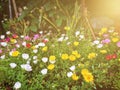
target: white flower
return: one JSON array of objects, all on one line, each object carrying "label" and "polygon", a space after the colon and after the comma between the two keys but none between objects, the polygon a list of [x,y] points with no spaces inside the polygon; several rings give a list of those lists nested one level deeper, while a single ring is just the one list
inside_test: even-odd
[{"label": "white flower", "polygon": [[25,53],[23,55],[22,53],[22,58],[27,60],[29,58],[29,54]]},{"label": "white flower", "polygon": [[95,40],[94,42],[93,40],[93,44],[99,44],[101,42],[99,40]]},{"label": "white flower", "polygon": [[102,48],[103,46],[103,44],[99,44],[98,43],[97,48]]},{"label": "white flower", "polygon": [[8,31],[6,33],[7,35],[11,35],[9,34],[12,32]]},{"label": "white flower", "polygon": [[67,42],[67,45],[70,45],[71,43],[72,42]]},{"label": "white flower", "polygon": [[33,63],[36,64],[37,64],[38,60],[34,60]]},{"label": "white flower", "polygon": [[38,46],[43,47],[45,46],[45,43],[38,43]]},{"label": "white flower", "polygon": [[34,49],[33,52],[36,53],[39,51],[36,49]]},{"label": "white flower", "polygon": [[24,10],[28,9],[25,5],[23,8]]},{"label": "white flower", "polygon": [[53,64],[57,61],[54,60],[49,60],[50,63]]},{"label": "white flower", "polygon": [[31,65],[27,64],[23,64],[22,63],[21,68],[27,71],[32,71],[32,69]]},{"label": "white flower", "polygon": [[43,31],[38,32],[41,34],[43,34]]},{"label": "white flower", "polygon": [[47,57],[43,57],[42,60],[45,64],[48,60],[48,58]]},{"label": "white flower", "polygon": [[47,73],[48,70],[46,68],[41,70],[42,75],[48,74]]},{"label": "white flower", "polygon": [[1,39],[5,39],[5,35],[1,35],[0,37]]},{"label": "white flower", "polygon": [[30,64],[30,60],[29,60],[25,63]]},{"label": "white flower", "polygon": [[35,45],[35,48],[39,48],[39,45]]},{"label": "white flower", "polygon": [[81,35],[79,36],[81,40],[82,39],[84,38],[84,35]]},{"label": "white flower", "polygon": [[115,31],[112,29],[107,31],[110,33],[113,33]]},{"label": "white flower", "polygon": [[64,38],[65,37],[60,37],[59,39],[58,37],[58,42],[62,42]]},{"label": "white flower", "polygon": [[5,55],[2,55],[0,58],[1,59],[5,59]]},{"label": "white flower", "polygon": [[65,40],[68,40],[70,38],[66,37],[65,36]]},{"label": "white flower", "polygon": [[75,36],[78,36],[80,33],[80,31],[76,31],[75,34]]},{"label": "white flower", "polygon": [[9,64],[11,68],[14,68],[18,65],[15,63],[11,63]]},{"label": "white flower", "polygon": [[6,47],[7,46],[7,42],[1,42],[1,46]]},{"label": "white flower", "polygon": [[24,35],[19,36],[22,38],[24,38]]},{"label": "white flower", "polygon": [[14,84],[14,88],[17,90],[20,88],[21,88],[21,83],[19,81]]},{"label": "white flower", "polygon": [[69,69],[72,71],[76,70],[75,69],[75,65],[71,66]]},{"label": "white flower", "polygon": [[38,58],[37,56],[33,56],[33,58],[34,60]]},{"label": "white flower", "polygon": [[26,46],[26,42],[23,42],[22,45],[25,46]]},{"label": "white flower", "polygon": [[15,45],[17,46],[15,47],[20,48],[20,45],[18,44]]},{"label": "white flower", "polygon": [[74,74],[72,72],[68,72],[67,75],[69,77],[70,77]]}]

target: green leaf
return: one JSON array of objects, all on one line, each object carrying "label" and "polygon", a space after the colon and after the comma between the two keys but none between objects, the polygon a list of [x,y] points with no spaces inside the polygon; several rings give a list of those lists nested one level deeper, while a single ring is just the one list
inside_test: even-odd
[{"label": "green leaf", "polygon": [[37,26],[33,25],[31,27],[30,25],[30,30],[34,32],[37,32]]},{"label": "green leaf", "polygon": [[57,26],[61,26],[62,24],[62,19],[57,19],[56,22]]}]

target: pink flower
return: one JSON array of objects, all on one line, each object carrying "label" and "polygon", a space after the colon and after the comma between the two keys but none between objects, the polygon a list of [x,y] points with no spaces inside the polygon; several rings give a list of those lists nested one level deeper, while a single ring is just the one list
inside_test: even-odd
[{"label": "pink flower", "polygon": [[110,36],[108,34],[104,34],[103,36],[104,38],[108,38]]},{"label": "pink flower", "polygon": [[30,40],[30,37],[29,36],[25,36],[24,40],[25,39],[26,40]]},{"label": "pink flower", "polygon": [[107,44],[111,42],[110,39],[106,39],[102,40],[102,43]]},{"label": "pink flower", "polygon": [[117,47],[120,47],[120,40],[117,44]]},{"label": "pink flower", "polygon": [[33,38],[35,40],[39,38],[39,35],[37,34],[35,34]]},{"label": "pink flower", "polygon": [[0,50],[0,55],[2,52],[2,50]]}]

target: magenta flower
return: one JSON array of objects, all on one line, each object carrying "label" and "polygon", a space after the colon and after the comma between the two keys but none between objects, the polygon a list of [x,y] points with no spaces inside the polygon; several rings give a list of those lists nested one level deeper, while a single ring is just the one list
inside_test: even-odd
[{"label": "magenta flower", "polygon": [[6,42],[10,42],[10,38],[8,36],[6,39]]},{"label": "magenta flower", "polygon": [[120,47],[120,40],[117,44],[117,47]]}]

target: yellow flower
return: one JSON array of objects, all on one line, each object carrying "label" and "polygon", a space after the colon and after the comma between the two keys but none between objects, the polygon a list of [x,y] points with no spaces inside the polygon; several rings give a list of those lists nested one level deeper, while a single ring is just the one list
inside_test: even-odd
[{"label": "yellow flower", "polygon": [[53,61],[57,58],[53,55],[51,55],[49,58],[49,60]]},{"label": "yellow flower", "polygon": [[77,52],[79,51],[72,51],[72,54],[76,56],[76,58],[80,58],[82,56]]},{"label": "yellow flower", "polygon": [[113,35],[114,36],[118,35],[118,33],[116,32],[114,32]]},{"label": "yellow flower", "polygon": [[75,61],[76,59],[77,58],[73,55],[70,55],[69,58],[70,61]]},{"label": "yellow flower", "polygon": [[86,73],[88,74],[83,75],[85,81],[88,82],[93,82],[94,78],[93,80],[93,75],[90,73]]},{"label": "yellow flower", "polygon": [[63,60],[67,60],[68,58],[68,54],[62,54],[61,57]]},{"label": "yellow flower", "polygon": [[116,42],[120,39],[116,38],[112,38],[113,43],[114,42]]},{"label": "yellow flower", "polygon": [[83,77],[86,82],[93,82],[94,79],[92,73],[90,73],[88,69],[83,69],[82,68],[81,73]]},{"label": "yellow flower", "polygon": [[72,44],[74,44],[74,46],[78,46],[79,44],[80,43],[76,41]]},{"label": "yellow flower", "polygon": [[12,54],[13,57],[17,57],[19,55],[19,51],[13,51]]},{"label": "yellow flower", "polygon": [[70,30],[70,27],[69,26],[65,26],[64,29],[68,31]]},{"label": "yellow flower", "polygon": [[11,43],[13,43],[13,44],[17,42],[16,39],[10,39]]},{"label": "yellow flower", "polygon": [[72,79],[76,81],[80,78],[74,73],[72,76]]},{"label": "yellow flower", "polygon": [[89,53],[88,58],[88,59],[92,59],[96,57],[96,53]]},{"label": "yellow flower", "polygon": [[42,48],[42,51],[46,52],[48,49],[48,47],[46,46]]},{"label": "yellow flower", "polygon": [[81,72],[82,75],[84,75],[90,72],[89,71],[88,69],[82,69]]},{"label": "yellow flower", "polygon": [[47,68],[50,70],[53,70],[55,66],[54,64],[50,64],[50,66],[49,64]]},{"label": "yellow flower", "polygon": [[105,50],[100,50],[100,53],[105,54],[108,52]]},{"label": "yellow flower", "polygon": [[34,46],[31,47],[33,50],[37,48]]},{"label": "yellow flower", "polygon": [[107,28],[102,28],[101,31],[102,33],[106,33],[107,32]]}]

